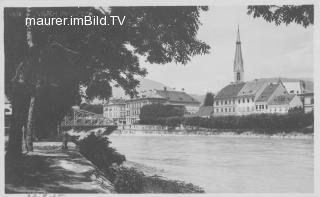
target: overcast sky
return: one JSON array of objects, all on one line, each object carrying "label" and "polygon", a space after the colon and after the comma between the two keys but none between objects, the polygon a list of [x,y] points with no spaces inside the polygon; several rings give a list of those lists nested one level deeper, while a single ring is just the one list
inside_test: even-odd
[{"label": "overcast sky", "polygon": [[147,78],[160,82],[177,89],[185,88],[188,93],[204,94],[209,91],[215,92],[233,80],[233,60],[234,60],[237,25],[240,24],[240,33],[242,45],[242,50],[244,62],[245,80],[251,80],[256,78],[277,77],[308,78],[313,78],[313,27],[304,28],[303,26],[295,24],[276,26],[272,23],[268,23],[260,18],[254,18],[246,14],[247,10],[246,7],[239,6],[217,7],[210,7],[208,12],[203,12],[200,19],[203,24],[198,33],[198,38],[208,43],[211,47],[211,53],[207,55],[199,56],[194,57],[190,63],[185,66],[173,63],[164,65],[148,64],[143,61],[140,63],[147,68],[148,72]]}]

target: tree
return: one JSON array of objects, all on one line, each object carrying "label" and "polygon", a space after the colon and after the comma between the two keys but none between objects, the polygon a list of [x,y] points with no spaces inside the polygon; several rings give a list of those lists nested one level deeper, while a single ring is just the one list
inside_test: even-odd
[{"label": "tree", "polygon": [[210,92],[209,91],[206,95],[203,106],[213,106],[214,100],[214,94]]},{"label": "tree", "polygon": [[145,105],[141,108],[139,117],[140,119],[140,123],[143,124],[158,124],[165,123],[161,120],[164,118],[173,117],[182,117],[185,113],[185,107],[183,106],[168,105],[158,104],[152,104],[148,105]]},{"label": "tree", "polygon": [[264,19],[269,22],[273,22],[277,25],[279,25],[283,23],[287,25],[293,22],[294,22],[305,27],[309,26],[314,24],[314,6],[312,5],[300,5],[302,6],[288,5],[279,6],[273,5],[268,5],[264,6],[258,5],[260,6],[248,6],[248,10],[247,14],[250,15],[252,14],[254,18],[258,17],[262,17]]},{"label": "tree", "polygon": [[[171,62],[185,64],[189,62],[192,56],[209,53],[210,47],[196,37],[200,24],[199,17],[200,11],[206,11],[208,7],[177,7],[110,7],[107,11],[103,8],[85,7],[45,8],[30,8],[28,12],[26,8],[5,8],[4,13],[5,57],[5,92],[12,104],[13,114],[9,137],[8,154],[17,155],[21,154],[21,135],[23,125],[29,120],[35,119],[35,128],[41,127],[41,115],[48,112],[55,117],[44,116],[58,124],[69,110],[71,106],[79,102],[79,97],[84,97],[88,99],[97,98],[109,98],[112,94],[111,82],[115,82],[117,86],[122,87],[128,95],[133,96],[137,93],[136,88],[140,81],[135,77],[146,75],[146,70],[140,67],[139,56],[144,56],[149,63],[163,64]],[[27,31],[31,31],[33,46],[28,48],[26,33],[25,19],[26,15],[33,17],[63,17],[67,18],[89,16],[126,16],[124,27],[119,25],[109,28],[102,26],[33,26]],[[43,92],[61,92],[67,96],[57,95],[49,99]],[[81,87],[86,87],[85,93],[81,91]],[[38,109],[31,113],[29,109]],[[54,110],[52,106],[59,106]],[[49,102],[51,106],[47,106]]]}]

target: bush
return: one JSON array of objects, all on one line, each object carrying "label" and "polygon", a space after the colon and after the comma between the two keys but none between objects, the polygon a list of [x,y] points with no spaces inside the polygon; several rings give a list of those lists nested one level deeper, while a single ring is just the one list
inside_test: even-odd
[{"label": "bush", "polygon": [[276,130],[280,130],[285,132],[289,132],[293,130],[301,129],[309,126],[313,126],[314,118],[312,113],[302,113],[300,109],[295,109],[286,115],[272,114],[255,114],[243,116],[223,116],[207,118],[195,117],[174,117],[160,118],[156,119],[154,124],[158,124],[163,126],[167,126],[173,128],[180,124],[183,124],[187,126],[194,127],[198,128],[198,127],[210,129],[257,129],[266,130],[270,133],[271,132],[276,132]]},{"label": "bush", "polygon": [[169,105],[157,104],[151,104],[149,105],[144,105],[141,109],[139,117],[140,119],[140,124],[159,124],[163,123],[162,119],[164,118],[173,117],[182,117],[185,113],[186,110],[184,106]]},{"label": "bush", "polygon": [[143,180],[144,174],[140,172],[133,168],[129,168],[121,167],[117,169],[116,176],[114,181],[114,185],[116,192],[121,193],[142,193],[143,191]]},{"label": "bush", "polygon": [[94,164],[100,169],[105,172],[105,173],[110,175],[112,173],[111,170],[112,165],[115,164],[119,165],[121,164],[126,160],[124,155],[123,155],[119,153],[113,148],[109,147],[110,143],[106,137],[98,137],[92,133],[86,138],[85,138],[78,143],[80,149],[80,153]]}]

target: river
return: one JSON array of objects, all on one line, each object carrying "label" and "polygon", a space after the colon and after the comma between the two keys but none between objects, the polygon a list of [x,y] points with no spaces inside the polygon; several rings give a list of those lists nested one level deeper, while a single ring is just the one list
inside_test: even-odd
[{"label": "river", "polygon": [[203,188],[207,193],[214,192],[228,192],[232,193],[245,192],[272,192],[313,192],[313,181],[314,177],[313,172],[313,163],[314,159],[313,150],[313,139],[289,139],[267,138],[222,137],[212,136],[124,136],[110,135],[109,138],[113,145],[118,151],[126,156],[127,160],[147,165],[159,169],[168,178],[182,180],[186,182],[190,182]]}]

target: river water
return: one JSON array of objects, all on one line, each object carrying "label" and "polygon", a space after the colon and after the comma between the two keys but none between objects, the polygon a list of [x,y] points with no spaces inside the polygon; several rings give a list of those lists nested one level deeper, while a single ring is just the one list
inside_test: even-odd
[{"label": "river water", "polygon": [[267,138],[222,137],[212,136],[121,136],[111,135],[109,138],[113,145],[118,151],[126,156],[127,160],[144,164],[159,169],[166,177],[192,183],[201,187],[208,193],[213,192],[229,192],[233,193],[244,192],[313,192],[313,139],[289,139]]}]

